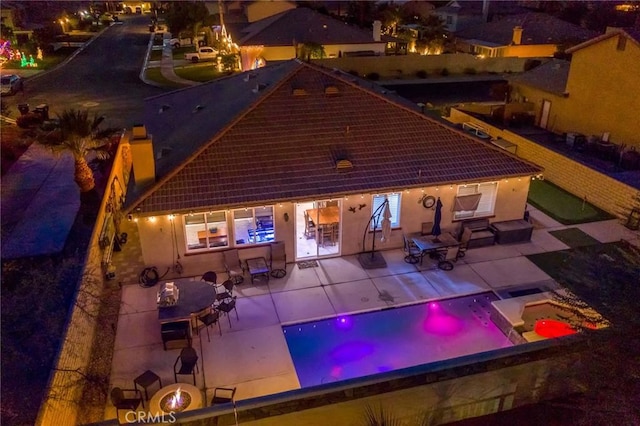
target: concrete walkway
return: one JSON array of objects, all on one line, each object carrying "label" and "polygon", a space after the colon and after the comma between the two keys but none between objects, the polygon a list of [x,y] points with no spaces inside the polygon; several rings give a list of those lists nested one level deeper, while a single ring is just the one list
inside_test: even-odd
[{"label": "concrete walkway", "polygon": [[[201,83],[181,78],[175,73],[172,47],[168,44],[171,37],[171,33],[165,32],[163,35],[163,46],[154,46],[153,41],[154,43],[155,34],[151,34],[148,51],[139,77],[147,84],[159,86],[157,82],[150,80],[146,77],[146,72],[148,68],[160,67],[161,75],[166,79],[178,84],[186,86],[194,86]],[[162,50],[162,56],[160,61],[149,61],[152,50]]]}]

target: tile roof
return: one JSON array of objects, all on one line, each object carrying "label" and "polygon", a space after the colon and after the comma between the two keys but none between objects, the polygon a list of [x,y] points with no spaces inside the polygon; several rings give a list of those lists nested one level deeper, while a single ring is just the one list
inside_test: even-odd
[{"label": "tile roof", "polygon": [[[331,44],[351,44],[374,43],[372,30],[365,30],[304,7],[298,7],[257,21],[243,28],[240,34],[234,37],[238,45],[243,46],[253,45],[276,46],[291,46],[294,41],[298,43],[313,42],[324,45]],[[385,39],[376,43],[385,43]]]},{"label": "tile roof", "polygon": [[512,43],[514,27],[519,26],[523,28],[521,45],[542,44],[575,44],[583,42],[598,35],[598,32],[591,31],[543,13],[527,13],[509,16],[490,22],[466,28],[455,33],[456,38],[467,39],[475,39],[506,46]]},{"label": "tile roof", "polygon": [[[453,1],[444,6],[435,9],[435,13],[447,13],[461,15],[482,15],[483,6],[484,0],[459,0],[456,2]],[[489,8],[488,13],[492,15],[496,14],[501,15],[506,14],[521,13],[526,9],[518,5],[518,2],[511,0],[506,0],[502,1],[496,0],[491,0],[489,3]]]},{"label": "tile roof", "polygon": [[566,88],[570,66],[570,62],[565,60],[553,59],[548,62],[541,65],[531,70],[509,78],[509,81],[526,85],[551,93],[558,95],[562,95],[566,92]]},{"label": "tile roof", "polygon": [[566,53],[574,53],[574,52],[595,44],[620,34],[624,35],[638,46],[640,46],[640,30],[632,27],[628,27],[624,28],[608,28],[606,33],[599,36],[593,38],[585,42],[572,47],[566,50]]},{"label": "tile roof", "polygon": [[[143,193],[132,191],[127,209],[140,208],[142,213],[164,213],[204,209],[214,209],[362,193],[388,191],[450,183],[489,180],[513,176],[526,176],[541,172],[540,168],[479,140],[436,119],[420,114],[417,107],[374,84],[336,70],[328,70],[296,59],[232,77],[158,96],[145,101],[145,124],[154,141],[156,156],[165,150],[168,154],[157,160],[157,177],[155,185]],[[354,168],[341,171],[336,170],[337,160],[350,159]],[[325,87],[333,87],[336,93],[325,93]],[[196,111],[193,105],[197,103],[206,107]],[[256,84],[264,85],[262,90],[255,90]],[[161,113],[162,105],[172,105]]]}]

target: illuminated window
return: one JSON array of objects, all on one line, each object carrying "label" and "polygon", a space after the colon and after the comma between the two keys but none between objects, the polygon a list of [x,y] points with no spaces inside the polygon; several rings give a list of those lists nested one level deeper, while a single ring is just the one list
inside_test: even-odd
[{"label": "illuminated window", "polygon": [[494,212],[495,203],[497,192],[497,182],[488,182],[490,183],[470,184],[458,186],[457,196],[454,202],[454,220],[491,216]]},{"label": "illuminated window", "polygon": [[[372,205],[372,215],[381,206],[385,199],[385,196],[389,201],[389,206],[391,214],[391,224],[392,228],[400,227],[400,209],[401,193],[390,193],[388,194],[381,194],[373,196]],[[377,230],[381,228],[383,216],[383,209],[380,215],[380,217]],[[371,222],[370,229],[373,230],[374,225],[374,221]]]},{"label": "illuminated window", "polygon": [[260,207],[233,210],[233,222],[235,241],[236,245],[255,244],[275,241],[275,230],[274,223],[273,206]]},{"label": "illuminated window", "polygon": [[200,251],[204,250],[224,248],[229,246],[228,229],[225,211],[218,212],[202,213],[191,213],[183,216],[185,228],[185,236],[187,247],[187,251]]}]

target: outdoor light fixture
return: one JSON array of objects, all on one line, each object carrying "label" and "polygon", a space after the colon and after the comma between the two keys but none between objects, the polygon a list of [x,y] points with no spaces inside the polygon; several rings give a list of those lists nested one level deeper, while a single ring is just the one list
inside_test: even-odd
[{"label": "outdoor light fixture", "polygon": [[168,219],[172,221],[173,219],[174,221],[175,216],[172,214],[171,213],[168,217],[170,218]]}]

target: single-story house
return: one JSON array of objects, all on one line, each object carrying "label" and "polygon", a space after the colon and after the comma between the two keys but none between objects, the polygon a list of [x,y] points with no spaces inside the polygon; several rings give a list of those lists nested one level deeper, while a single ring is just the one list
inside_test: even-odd
[{"label": "single-story house", "polygon": [[230,25],[227,29],[240,50],[243,70],[254,69],[274,61],[288,60],[304,55],[302,51],[304,46],[323,47],[324,56],[329,58],[353,55],[367,55],[406,54],[406,42],[397,38],[381,34],[381,25],[378,20],[373,26],[373,30],[367,30],[351,25],[329,16],[305,7],[297,7],[259,20],[241,28],[236,25]]},{"label": "single-story house", "polygon": [[551,57],[557,52],[562,52],[567,48],[586,41],[598,35],[598,33],[578,26],[543,13],[530,12],[516,15],[507,16],[497,20],[466,28],[455,33],[456,50],[485,57]]},{"label": "single-story house", "polygon": [[[223,250],[240,248],[240,258],[267,256],[270,241],[284,241],[288,262],[363,252],[363,238],[371,244],[371,215],[388,198],[392,225],[391,237],[380,249],[403,246],[403,233],[421,231],[422,223],[434,220],[433,206],[425,201],[426,197],[440,198],[443,205],[442,228],[453,229],[465,218],[487,218],[493,222],[523,218],[531,178],[543,169],[452,126],[444,121],[421,113],[418,106],[381,87],[338,70],[327,69],[295,59],[146,99],[144,125],[137,126],[128,134],[134,170],[126,195],[125,212],[137,225],[145,264],[163,268],[172,264],[178,254],[185,274],[194,275],[221,267]],[[325,219],[318,209],[330,207],[331,236],[309,233],[309,218],[319,227]]]}]

